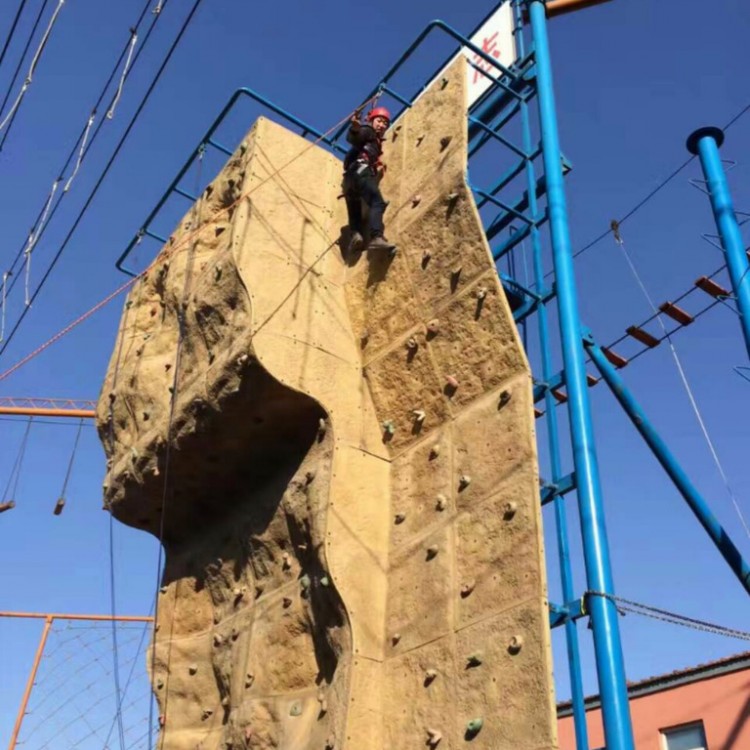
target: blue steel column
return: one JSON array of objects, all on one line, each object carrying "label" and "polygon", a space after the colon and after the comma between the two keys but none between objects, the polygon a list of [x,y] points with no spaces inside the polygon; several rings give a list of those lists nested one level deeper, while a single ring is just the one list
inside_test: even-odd
[{"label": "blue steel column", "polygon": [[625,385],[623,380],[606,358],[600,347],[596,345],[591,337],[587,337],[587,347],[593,361],[617,399],[679,491],[747,593],[750,593],[750,568],[733,542],[696,488],[683,470],[638,403]]},{"label": "blue steel column", "polygon": [[688,138],[687,145],[688,150],[699,157],[706,180],[713,213],[724,250],[747,349],[750,357],[750,266],[735,213],[731,196],[719,153],[719,148],[725,139],[722,129],[707,126],[696,131]]},{"label": "blue steel column", "polygon": [[[541,0],[530,0],[529,9],[535,52],[540,119],[554,267],[556,278],[565,378],[569,400],[569,416],[577,484],[577,492],[588,586],[592,590],[608,594],[614,594],[588,393],[567,214],[545,13],[545,3]],[[593,596],[589,601],[607,750],[634,750],[634,746],[617,612],[614,602],[602,596]]]},{"label": "blue steel column", "polygon": [[[577,624],[575,620],[568,618],[564,623],[577,750],[589,750]],[[568,603],[576,599],[569,550],[569,541],[565,502],[558,494],[553,501],[556,522],[557,542],[563,600]],[[548,440],[552,481],[556,483],[562,476],[556,402],[548,389],[545,394]],[[540,303],[537,313],[542,365],[542,376],[546,383],[553,377],[554,371],[550,346],[548,317],[545,303]],[[541,294],[544,283],[541,240],[538,227],[534,225],[530,233],[533,255],[533,263],[536,292]],[[529,214],[534,222],[538,217],[538,205],[536,191],[536,176],[533,160],[526,159],[527,188],[529,197]],[[524,151],[530,155],[534,149],[532,141],[528,103],[521,101],[520,108]],[[525,56],[522,17],[522,0],[515,0],[515,13],[517,52],[520,59]]]}]

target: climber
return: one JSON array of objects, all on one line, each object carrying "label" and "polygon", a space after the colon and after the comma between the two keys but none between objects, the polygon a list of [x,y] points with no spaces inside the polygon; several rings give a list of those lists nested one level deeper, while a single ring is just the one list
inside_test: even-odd
[{"label": "climber", "polygon": [[393,256],[396,251],[396,246],[384,237],[383,214],[387,205],[380,192],[379,183],[385,172],[385,165],[381,162],[382,148],[385,133],[390,124],[390,112],[384,107],[376,107],[367,114],[368,124],[361,124],[359,110],[352,116],[347,138],[352,147],[347,154],[344,161],[343,193],[346,201],[351,237],[349,245],[349,252],[356,252],[364,246],[364,232],[361,201],[365,202],[369,210],[369,249],[388,251]]}]

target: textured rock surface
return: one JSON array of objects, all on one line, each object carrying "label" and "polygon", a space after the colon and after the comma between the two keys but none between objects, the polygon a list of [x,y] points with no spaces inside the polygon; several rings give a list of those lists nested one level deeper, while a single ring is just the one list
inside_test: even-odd
[{"label": "textured rock surface", "polygon": [[[441,748],[554,748],[556,743],[530,377],[510,312],[497,279],[471,195],[466,186],[465,62],[462,57],[447,74],[448,85],[437,84],[395,125],[386,152],[386,225],[401,249],[393,260],[371,253],[347,258],[338,245],[346,214],[339,193],[340,164],[333,156],[262,118],[130,294],[98,407],[99,431],[109,459],[104,501],[119,520],[163,537],[167,560],[153,649],[153,681],[164,723],[164,749],[256,748],[382,750],[429,746],[430,731]],[[477,735],[465,734],[468,721],[484,719]]]}]

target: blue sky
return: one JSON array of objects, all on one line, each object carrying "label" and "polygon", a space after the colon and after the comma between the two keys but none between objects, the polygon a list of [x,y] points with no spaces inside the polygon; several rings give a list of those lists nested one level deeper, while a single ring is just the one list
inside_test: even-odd
[{"label": "blue sky", "polygon": [[[2,372],[124,281],[113,264],[210,122],[236,88],[249,85],[323,131],[349,113],[430,19],[440,17],[461,31],[470,31],[493,5],[488,2],[380,2],[376,5],[291,0],[282,6],[238,2],[203,4],[87,215],[20,330],[0,360]],[[741,0],[709,4],[695,0],[616,0],[609,4],[552,21],[550,27],[562,146],[574,169],[567,181],[573,245],[578,248],[603,231],[686,158],[685,137],[700,124],[722,125],[750,102],[746,71],[750,8]],[[748,599],[604,386],[591,391],[616,586],[622,596],[742,629],[750,616]],[[0,609],[100,613],[110,609],[108,516],[100,510],[104,458],[92,426],[85,426],[62,517],[52,516],[72,447],[76,424],[33,426],[13,512],[0,516]],[[23,242],[144,2],[67,0],[0,157],[0,265],[5,269]],[[732,371],[747,361],[734,312],[720,306],[674,339],[706,423],[740,505],[750,518],[750,477],[747,463],[749,384]],[[701,175],[696,161],[621,228],[627,248],[655,301],[672,298],[721,264],[721,253],[700,238],[714,226],[707,198],[686,182]],[[747,557],[750,544],[710,456],[667,348],[662,346],[624,370],[625,379]],[[52,396],[95,399],[109,359],[121,307],[118,300],[0,384],[1,396]],[[169,0],[152,38],[127,83],[115,117],[105,125],[57,215],[34,253],[32,280],[37,280],[76,216],[192,3]],[[608,237],[576,261],[583,318],[603,343],[651,314],[616,244]],[[630,616],[621,620],[628,677],[632,680],[743,650],[743,643]],[[114,534],[117,611],[130,614],[148,613],[156,584],[156,544],[150,537],[116,524]],[[8,734],[39,633],[37,625],[0,625],[0,736]],[[738,162],[729,175],[737,207],[750,209],[750,112],[729,129],[723,155]],[[0,483],[5,487],[25,426],[21,421],[1,420]],[[30,4],[0,71],[0,94],[4,94],[39,3]],[[233,146],[261,110],[245,103],[231,119],[220,138]],[[445,41],[429,45],[415,61],[413,81],[435,68],[452,49]],[[560,599],[551,515],[545,510],[551,599]],[[559,698],[569,696],[561,631],[553,635]],[[587,693],[595,690],[590,633],[580,628]],[[0,38],[9,28],[16,2],[0,6]],[[579,552],[573,556],[578,590],[586,588]],[[571,496],[568,519],[574,532],[578,524]],[[10,322],[18,312],[18,299],[7,308]]]}]

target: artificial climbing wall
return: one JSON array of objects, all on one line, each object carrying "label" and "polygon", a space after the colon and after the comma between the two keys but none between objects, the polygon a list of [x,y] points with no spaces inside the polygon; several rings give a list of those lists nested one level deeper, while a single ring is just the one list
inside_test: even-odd
[{"label": "artificial climbing wall", "polygon": [[160,707],[164,750],[234,748],[397,750],[415,747],[536,749],[556,747],[530,374],[466,183],[465,61],[461,58],[394,127],[386,151],[387,234],[401,247],[394,259],[370,252],[352,257],[341,251],[346,219],[340,193],[340,161],[264,118],[258,121],[225,168],[192,209],[128,299],[98,407],[99,430],[109,460],[104,502],[119,519],[163,538],[167,560],[149,667]]}]

